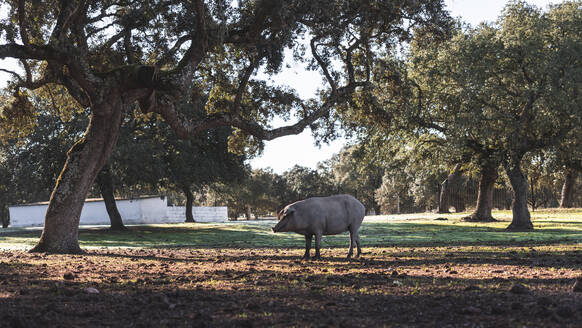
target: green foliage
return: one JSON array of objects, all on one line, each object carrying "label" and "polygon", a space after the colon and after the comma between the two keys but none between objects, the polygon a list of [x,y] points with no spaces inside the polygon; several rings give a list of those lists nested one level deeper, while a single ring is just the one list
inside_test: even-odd
[{"label": "green foliage", "polygon": [[12,96],[0,94],[0,142],[4,143],[8,140],[25,136],[32,131],[34,127],[36,115],[34,107],[29,98],[28,93],[19,90]]},{"label": "green foliage", "polygon": [[[467,168],[479,168],[488,163],[518,170],[527,153],[559,145],[582,121],[582,111],[580,106],[582,66],[581,1],[569,1],[553,6],[546,12],[519,0],[509,4],[496,23],[472,28],[458,23],[446,37],[420,31],[413,38],[407,51],[400,53],[386,51],[384,58],[375,65],[373,72],[378,88],[361,90],[354,95],[354,102],[361,110],[346,108],[340,113],[346,127],[353,129],[381,162],[391,165],[386,171],[396,177],[398,170],[411,172],[411,180],[417,180],[409,189],[417,196],[436,194],[437,189],[429,192],[430,186],[438,186],[440,171],[446,171],[456,163],[472,163]],[[431,198],[415,197],[420,204],[431,204]],[[386,184],[382,196],[388,197]]]},{"label": "green foliage", "polygon": [[337,155],[332,158],[329,164],[333,178],[334,184],[338,186],[340,192],[350,194],[360,200],[365,206],[368,211],[372,210],[378,213],[379,209],[374,196],[376,189],[380,187],[384,173],[384,168],[376,162],[365,160],[365,150],[361,147],[355,146],[345,148]]},{"label": "green foliage", "polygon": [[0,147],[0,151],[5,155],[0,160],[7,171],[7,180],[1,182],[4,187],[11,190],[5,194],[7,201],[6,205],[29,202],[45,201],[49,199],[52,189],[65,161],[67,152],[81,134],[86,123],[78,114],[69,122],[64,122],[58,117],[47,111],[38,112],[35,125],[25,138],[20,139],[16,138],[10,139]]}]

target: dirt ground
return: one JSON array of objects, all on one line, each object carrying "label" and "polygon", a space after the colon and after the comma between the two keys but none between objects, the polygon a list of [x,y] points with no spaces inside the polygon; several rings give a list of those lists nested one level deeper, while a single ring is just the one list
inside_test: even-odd
[{"label": "dirt ground", "polygon": [[300,261],[303,250],[265,248],[243,249],[105,249],[89,250],[86,255],[59,255],[33,254],[17,251],[0,251],[0,327],[260,327],[264,326],[355,327],[580,327],[582,320],[582,292],[577,292],[576,279],[582,275],[582,244],[563,246],[480,247],[444,247],[424,248],[400,247],[366,248],[362,259],[350,261],[343,258],[348,250],[341,248],[322,250],[323,261]]}]

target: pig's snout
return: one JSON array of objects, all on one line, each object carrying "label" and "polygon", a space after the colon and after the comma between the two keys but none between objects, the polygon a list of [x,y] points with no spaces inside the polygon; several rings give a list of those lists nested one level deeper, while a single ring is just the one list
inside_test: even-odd
[{"label": "pig's snout", "polygon": [[278,232],[277,231],[276,232],[275,227],[271,227],[271,231],[274,233]]}]

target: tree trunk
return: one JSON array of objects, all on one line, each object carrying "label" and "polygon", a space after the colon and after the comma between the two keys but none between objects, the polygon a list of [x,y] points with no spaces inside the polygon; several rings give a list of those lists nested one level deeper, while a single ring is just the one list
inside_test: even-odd
[{"label": "tree trunk", "polygon": [[245,215],[247,220],[251,220],[252,216],[251,210],[251,206],[250,205],[246,205],[246,210]]},{"label": "tree trunk", "polygon": [[480,177],[478,189],[478,196],[476,209],[470,216],[465,218],[466,221],[479,222],[488,222],[497,221],[492,217],[493,197],[495,182],[498,176],[498,164],[487,162],[481,166],[480,173]]},{"label": "tree trunk", "polygon": [[401,214],[400,202],[400,198],[399,194],[396,194],[396,214]]},{"label": "tree trunk", "polygon": [[109,230],[116,231],[123,231],[127,230],[123,223],[121,216],[118,210],[114,196],[114,192],[113,179],[110,172],[109,165],[105,165],[103,169],[100,172],[97,177],[97,182],[100,188],[100,191],[103,198],[110,221],[111,225]]},{"label": "tree trunk", "polygon": [[452,194],[451,192],[451,196],[453,196],[453,200],[452,204],[455,209],[456,214],[457,213],[464,212],[466,209],[464,196],[459,192],[454,190]]},{"label": "tree trunk", "polygon": [[506,229],[510,231],[532,231],[534,228],[531,219],[527,201],[528,185],[527,179],[522,172],[520,165],[521,156],[519,159],[513,160],[508,163],[505,168],[506,172],[511,184],[513,192],[512,211],[513,216],[511,224]]},{"label": "tree trunk", "polygon": [[1,204],[3,205],[0,205],[0,221],[2,224],[2,228],[7,228],[9,224],[9,211],[6,205],[5,204]]},{"label": "tree trunk", "polygon": [[192,211],[194,197],[189,187],[183,185],[182,189],[186,197],[186,221],[184,222],[195,222]]},{"label": "tree trunk", "polygon": [[39,241],[36,246],[32,248],[30,252],[73,253],[83,253],[78,242],[78,231],[80,216],[86,196],[100,170],[106,163],[118,138],[122,117],[122,105],[121,98],[111,93],[106,100],[110,102],[94,105],[88,128],[83,138],[73,145],[67,154],[67,160],[51,195],[45,218],[44,228]]},{"label": "tree trunk", "polygon": [[530,181],[529,183],[530,191],[529,195],[531,207],[533,212],[535,212],[536,209],[538,204],[537,200],[537,196],[536,191],[534,188],[536,182],[532,176],[531,174],[530,177]]},{"label": "tree trunk", "polygon": [[567,170],[564,183],[562,189],[561,193],[560,208],[573,208],[573,199],[574,187],[576,179],[576,174],[571,170]]},{"label": "tree trunk", "polygon": [[441,183],[441,189],[439,199],[439,204],[437,209],[437,213],[449,213],[450,202],[451,202],[453,191],[453,186],[460,176],[462,176],[461,164],[456,164],[452,172],[448,175],[447,179]]}]

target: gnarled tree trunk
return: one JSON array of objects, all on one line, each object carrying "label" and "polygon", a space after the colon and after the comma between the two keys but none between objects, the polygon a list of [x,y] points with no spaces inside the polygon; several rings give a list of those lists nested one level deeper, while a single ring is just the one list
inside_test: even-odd
[{"label": "gnarled tree trunk", "polygon": [[107,102],[93,105],[89,125],[84,137],[73,146],[67,154],[67,160],[51,195],[45,218],[44,228],[39,241],[36,246],[32,248],[30,252],[73,253],[82,253],[78,240],[78,231],[80,216],[86,196],[100,170],[106,163],[118,138],[122,119],[122,102],[120,97],[112,92],[108,94]]},{"label": "gnarled tree trunk", "polygon": [[560,205],[561,208],[569,208],[573,207],[573,197],[574,187],[576,180],[576,173],[571,170],[567,170],[564,183],[562,187]]},{"label": "gnarled tree trunk", "polygon": [[441,189],[439,199],[439,205],[437,209],[437,213],[449,213],[449,209],[453,193],[453,188],[458,180],[462,175],[461,164],[456,164],[452,172],[448,176],[446,180],[441,183]]},{"label": "gnarled tree trunk", "polygon": [[485,162],[481,167],[480,172],[480,177],[478,189],[478,196],[476,210],[469,216],[464,219],[468,221],[479,222],[486,222],[497,221],[492,217],[493,199],[494,187],[498,174],[498,163]]},{"label": "gnarled tree trunk", "polygon": [[189,187],[183,185],[182,189],[186,197],[186,221],[184,222],[195,222],[192,211],[194,197]]},{"label": "gnarled tree trunk", "polygon": [[114,196],[114,192],[113,179],[110,172],[109,165],[106,165],[100,172],[97,177],[97,182],[100,188],[101,194],[103,198],[110,221],[111,225],[109,230],[116,231],[123,231],[127,230],[123,223],[121,216],[118,210]]},{"label": "gnarled tree trunk", "polygon": [[524,175],[521,169],[520,164],[521,157],[518,159],[511,160],[505,167],[506,173],[510,181],[512,187],[513,193],[512,212],[513,216],[511,224],[506,229],[510,231],[530,231],[534,229],[532,223],[527,201],[528,185],[527,179]]}]

